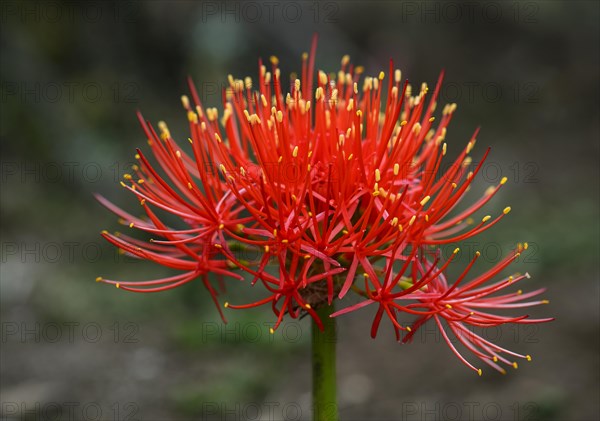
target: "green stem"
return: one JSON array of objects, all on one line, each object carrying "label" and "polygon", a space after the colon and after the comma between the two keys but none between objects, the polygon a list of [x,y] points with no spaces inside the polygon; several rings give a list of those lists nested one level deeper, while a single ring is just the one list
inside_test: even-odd
[{"label": "green stem", "polygon": [[335,319],[329,317],[334,311],[334,306],[326,305],[316,311],[324,326],[324,332],[320,331],[316,323],[312,321],[312,364],[313,386],[313,421],[338,421],[338,412],[336,396],[336,324]]}]

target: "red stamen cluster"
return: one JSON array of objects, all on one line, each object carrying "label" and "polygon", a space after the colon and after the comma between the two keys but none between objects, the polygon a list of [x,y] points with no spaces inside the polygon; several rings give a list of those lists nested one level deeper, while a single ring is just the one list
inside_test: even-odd
[{"label": "red stamen cluster", "polygon": [[[322,327],[315,309],[341,299],[351,290],[366,298],[361,303],[339,310],[335,316],[375,303],[379,305],[371,332],[375,337],[383,314],[390,318],[398,340],[409,341],[420,325],[433,318],[451,349],[465,364],[482,374],[459,353],[445,331],[449,328],[463,346],[500,372],[499,361],[516,366],[500,354],[529,358],[502,348],[469,331],[470,326],[485,327],[511,323],[532,323],[552,320],[497,316],[486,310],[533,306],[547,301],[522,301],[544,292],[494,294],[529,275],[510,277],[488,284],[528,246],[521,246],[493,269],[469,281],[464,281],[479,252],[455,282],[446,281],[445,270],[457,253],[442,261],[440,246],[470,238],[493,226],[510,211],[509,206],[494,220],[489,215],[474,225],[471,216],[490,200],[506,181],[488,189],[483,197],[463,211],[450,215],[463,198],[486,158],[490,149],[473,169],[470,154],[476,140],[477,131],[456,159],[441,168],[446,154],[445,132],[457,105],[446,105],[436,126],[434,115],[443,73],[430,100],[426,83],[415,93],[390,61],[389,76],[361,77],[364,69],[351,65],[348,56],[343,57],[339,74],[314,73],[316,39],[309,54],[303,54],[301,77],[292,79],[285,95],[276,57],[271,57],[271,69],[259,62],[258,92],[249,77],[242,81],[229,76],[229,87],[224,91],[224,112],[220,119],[216,108],[204,108],[190,79],[191,101],[185,96],[181,98],[188,117],[191,136],[185,148],[174,140],[165,122],[158,123],[158,132],[138,114],[155,162],[138,149],[133,174],[126,174],[122,185],[138,198],[146,216],[137,218],[100,197],[101,202],[120,217],[123,224],[147,232],[152,238],[145,242],[125,235],[102,232],[105,238],[128,254],[181,271],[179,275],[148,281],[120,281],[96,279],[133,292],[155,292],[173,288],[200,278],[216,303],[218,293],[207,274],[244,280],[234,269],[240,269],[264,286],[267,296],[258,302],[242,305],[225,303],[225,307],[246,308],[270,303],[276,317],[275,330],[286,314],[294,318],[307,313]],[[399,323],[401,313],[418,316],[412,327]],[[163,216],[170,214],[180,220],[180,229],[168,224]]]}]

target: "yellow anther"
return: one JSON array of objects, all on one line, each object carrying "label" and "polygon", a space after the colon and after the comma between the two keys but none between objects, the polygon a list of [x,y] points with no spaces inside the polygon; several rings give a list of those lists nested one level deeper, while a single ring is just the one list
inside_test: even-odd
[{"label": "yellow anther", "polygon": [[347,159],[348,161],[352,160],[353,156],[352,152],[348,157]]},{"label": "yellow anther", "polygon": [[396,226],[398,223],[398,218],[396,217],[394,217],[391,222],[392,227],[393,226]]},{"label": "yellow anther", "polygon": [[456,248],[455,248],[453,252],[454,254],[458,254],[460,250],[460,248],[458,247]]},{"label": "yellow anther", "polygon": [[398,163],[394,164],[394,166],[393,171],[395,176],[397,176],[399,174],[399,170],[400,168]]},{"label": "yellow anther", "polygon": [[482,376],[482,369],[478,369],[477,371],[479,376]]},{"label": "yellow anther", "polygon": [[430,123],[434,121],[435,119],[435,117],[431,117],[431,119],[430,117],[428,121],[430,122]]},{"label": "yellow anther", "polygon": [[311,305],[307,303],[305,305],[306,310],[307,309],[311,309]]},{"label": "yellow anther", "polygon": [[410,220],[409,222],[409,226],[411,226],[414,222],[416,218],[416,215],[413,215]]},{"label": "yellow anther", "polygon": [[186,95],[182,95],[181,97],[181,101],[184,109],[189,109],[189,99]]},{"label": "yellow anther", "polygon": [[517,362],[513,362],[512,365],[514,368],[514,369],[518,369],[518,365]]},{"label": "yellow anther", "polygon": [[293,157],[297,157],[298,153],[298,146],[295,146],[292,152]]},{"label": "yellow anther", "polygon": [[529,355],[526,355],[526,357],[527,361],[531,361],[532,359],[533,358]]},{"label": "yellow anther", "polygon": [[401,80],[401,71],[398,69],[396,69],[394,73],[394,78],[395,82],[399,83]]},{"label": "yellow anther", "polygon": [[222,222],[219,226],[220,231],[221,230],[224,229],[225,226]]},{"label": "yellow anther", "polygon": [[224,305],[225,308],[228,308],[229,307],[229,303],[227,302],[225,302]]},{"label": "yellow anther", "polygon": [[505,208],[504,207],[503,214],[507,215],[505,214],[507,214],[511,211],[511,207],[509,206]]},{"label": "yellow anther", "polygon": [[507,177],[503,177],[500,182],[501,185],[504,185],[507,181],[508,180]]},{"label": "yellow anther", "polygon": [[447,151],[447,144],[445,141],[442,146],[442,155],[445,156]]},{"label": "yellow anther", "polygon": [[379,169],[375,169],[375,178],[376,182],[379,182],[381,178],[380,170]]},{"label": "yellow anther", "polygon": [[134,223],[132,222],[130,222],[129,227],[129,228],[133,228],[134,227]]},{"label": "yellow anther", "polygon": [[449,309],[452,309],[452,306],[450,304],[446,304],[445,307]]},{"label": "yellow anther", "polygon": [[425,196],[420,202],[421,206],[423,206],[430,200],[430,196],[428,195],[429,196]]},{"label": "yellow anther", "polygon": [[96,282],[98,282],[102,281],[103,278],[101,277],[97,277],[96,280]]},{"label": "yellow anther", "polygon": [[493,359],[494,362],[497,362],[498,360],[497,356],[494,355],[492,359]]},{"label": "yellow anther", "polygon": [[529,246],[527,242],[526,241],[523,245],[523,249],[526,250],[527,250]]},{"label": "yellow anther", "polygon": [[476,251],[475,256],[478,257],[481,255],[480,251]]},{"label": "yellow anther", "polygon": [[482,222],[484,222],[484,223],[488,221],[488,220],[492,218],[491,217],[490,215],[486,215],[486,216],[482,218]]},{"label": "yellow anther", "polygon": [[543,300],[542,299],[541,304],[548,304],[551,302],[548,300]]},{"label": "yellow anther", "polygon": [[274,329],[272,328],[270,328],[269,331],[270,334],[274,334]]},{"label": "yellow anther", "polygon": [[383,80],[385,76],[385,73],[382,71],[380,71],[379,76],[378,75],[379,80]]},{"label": "yellow anther", "polygon": [[215,248],[222,249],[222,245],[217,243],[215,243],[214,246]]},{"label": "yellow anther", "polygon": [[117,283],[115,284],[116,288],[120,288],[120,283]]}]

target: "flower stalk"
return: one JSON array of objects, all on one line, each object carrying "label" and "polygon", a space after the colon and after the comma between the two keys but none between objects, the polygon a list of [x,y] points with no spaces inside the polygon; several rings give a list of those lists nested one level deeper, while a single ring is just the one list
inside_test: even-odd
[{"label": "flower stalk", "polygon": [[316,311],[323,324],[323,331],[320,330],[316,322],[312,321],[312,369],[313,391],[313,420],[326,421],[335,421],[339,420],[336,396],[336,320],[330,317],[334,310],[334,305],[325,305]]}]

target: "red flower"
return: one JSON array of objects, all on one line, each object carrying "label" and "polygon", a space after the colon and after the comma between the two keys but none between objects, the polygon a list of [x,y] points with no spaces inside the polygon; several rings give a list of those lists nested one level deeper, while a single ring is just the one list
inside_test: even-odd
[{"label": "red flower", "polygon": [[[176,143],[164,121],[158,124],[158,132],[138,114],[153,157],[138,151],[132,174],[126,174],[123,186],[138,198],[146,216],[137,218],[100,197],[101,202],[120,217],[121,222],[152,237],[145,240],[103,232],[103,236],[126,253],[178,270],[180,274],[150,281],[118,281],[97,279],[131,291],[152,292],[173,288],[200,278],[217,303],[217,292],[207,274],[216,273],[221,281],[228,278],[245,279],[232,270],[241,269],[264,287],[267,297],[253,304],[225,306],[237,309],[271,303],[278,325],[286,314],[295,317],[307,312],[320,323],[314,309],[345,297],[350,290],[357,290],[356,273],[366,273],[366,301],[358,306],[374,302],[381,304],[372,330],[374,335],[384,312],[393,320],[398,333],[406,329],[397,322],[397,313],[406,312],[436,319],[456,312],[436,311],[443,295],[440,291],[421,302],[425,310],[397,304],[399,299],[420,297],[422,288],[445,285],[444,266],[438,267],[438,259],[426,264],[424,249],[469,238],[496,224],[511,208],[507,208],[492,221],[489,215],[473,226],[470,216],[487,203],[507,179],[492,188],[479,200],[455,216],[448,216],[460,203],[487,156],[489,149],[471,172],[471,154],[478,130],[456,159],[441,171],[446,155],[446,131],[457,105],[445,105],[438,123],[434,116],[443,73],[429,101],[426,83],[415,93],[390,60],[389,73],[380,72],[376,77],[361,77],[365,69],[351,65],[348,56],[343,57],[339,74],[314,73],[316,38],[309,54],[303,54],[301,77],[290,80],[288,94],[281,77],[276,56],[271,58],[270,72],[260,60],[258,81],[228,77],[229,86],[224,92],[222,117],[215,108],[204,108],[190,79],[191,100],[181,97],[190,125],[189,146]],[[401,291],[394,290],[402,277],[412,278],[412,285]],[[391,276],[393,264],[400,259],[403,265],[402,274]],[[167,223],[166,213],[178,218],[179,224]],[[377,281],[382,269],[387,273],[383,281]],[[484,316],[478,314],[469,320],[480,320]]]},{"label": "red flower", "polygon": [[[409,257],[400,256],[404,263],[398,272],[394,273],[393,266],[398,256],[388,258],[382,275],[365,273],[365,288],[362,294],[366,296],[367,300],[338,311],[332,315],[335,317],[375,303],[379,305],[372,327],[371,335],[375,338],[383,315],[387,314],[392,322],[396,335],[400,341],[400,331],[407,331],[401,342],[410,342],[419,328],[429,320],[433,319],[447,344],[463,363],[481,375],[481,369],[475,367],[465,359],[453,344],[442,324],[443,319],[461,344],[487,364],[505,375],[505,370],[496,363],[500,361],[517,368],[517,363],[506,358],[502,354],[531,360],[530,356],[516,353],[496,345],[469,329],[468,326],[487,328],[511,323],[522,324],[540,323],[552,321],[552,318],[530,319],[528,315],[509,317],[488,313],[488,311],[518,308],[547,304],[548,300],[523,301],[543,293],[545,289],[524,293],[520,290],[498,296],[494,294],[524,279],[530,279],[529,273],[512,275],[491,284],[487,284],[512,262],[519,257],[521,252],[529,246],[525,243],[490,270],[466,283],[462,282],[481,253],[477,252],[467,267],[454,283],[449,285],[443,272],[459,251],[458,247],[443,266],[439,266],[439,252],[433,261],[428,260],[424,249],[415,248]],[[399,312],[419,316],[410,326],[403,327],[398,320]],[[410,266],[414,267],[409,278],[405,276]]]}]

